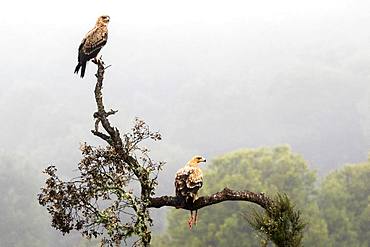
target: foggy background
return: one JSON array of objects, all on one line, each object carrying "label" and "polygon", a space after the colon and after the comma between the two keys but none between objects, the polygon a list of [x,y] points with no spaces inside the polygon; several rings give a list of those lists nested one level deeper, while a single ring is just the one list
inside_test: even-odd
[{"label": "foggy background", "polygon": [[[0,11],[0,25],[2,54],[0,64],[0,155],[17,161],[8,163],[0,160],[2,189],[17,194],[21,187],[5,180],[5,175],[17,176],[20,169],[8,165],[26,168],[25,178],[33,177],[32,187],[27,187],[29,198],[19,198],[19,205],[37,204],[36,195],[45,180],[40,171],[50,164],[57,165],[60,174],[73,174],[80,157],[79,144],[85,141],[96,145],[105,144],[90,133],[94,125],[92,114],[96,110],[93,94],[96,66],[89,62],[84,80],[72,73],[77,62],[77,49],[84,35],[93,27],[98,16],[108,14],[111,18],[108,42],[101,52],[105,63],[112,65],[106,72],[103,91],[106,108],[120,110],[110,121],[123,133],[131,127],[135,117],[143,118],[153,130],[160,130],[163,140],[151,146],[153,158],[168,161],[159,181],[158,195],[173,193],[173,178],[176,170],[195,154],[203,155],[209,160],[226,152],[241,148],[275,145],[286,143],[291,145],[294,152],[299,152],[321,176],[342,165],[366,160],[370,147],[370,2],[335,0],[319,1],[190,1],[183,2],[165,1],[29,1],[18,1],[7,1]],[[163,221],[163,209],[154,213],[158,218],[156,227],[160,228]],[[63,241],[74,237],[68,236],[61,240],[60,246],[72,246]],[[41,214],[48,215],[44,208],[35,206]],[[48,220],[37,225],[49,224]]]}]

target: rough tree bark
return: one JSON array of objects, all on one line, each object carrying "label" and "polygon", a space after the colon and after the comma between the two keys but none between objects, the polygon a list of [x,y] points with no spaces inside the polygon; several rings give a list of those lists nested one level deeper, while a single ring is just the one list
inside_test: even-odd
[{"label": "rough tree bark", "polygon": [[263,193],[256,193],[248,191],[235,191],[228,188],[223,188],[225,189],[221,191],[208,196],[204,196],[200,197],[191,205],[187,204],[182,200],[177,197],[173,196],[165,196],[150,198],[150,202],[148,207],[161,208],[159,207],[167,206],[189,210],[195,210],[225,201],[245,201],[252,202],[266,209],[272,205],[272,200]]}]

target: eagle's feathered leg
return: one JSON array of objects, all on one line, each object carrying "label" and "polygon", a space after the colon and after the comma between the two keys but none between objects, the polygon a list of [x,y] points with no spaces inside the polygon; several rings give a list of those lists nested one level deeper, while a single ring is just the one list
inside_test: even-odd
[{"label": "eagle's feathered leg", "polygon": [[92,59],[92,62],[96,64],[99,64],[99,62],[102,62],[102,55],[98,56],[100,57],[96,56],[96,57]]},{"label": "eagle's feathered leg", "polygon": [[[197,219],[198,211],[196,208],[195,213],[196,214],[192,215],[192,222],[195,226],[197,223]],[[196,194],[193,198],[193,205],[194,203],[198,198],[198,197]]]},{"label": "eagle's feathered leg", "polygon": [[193,225],[193,212],[191,209],[190,213],[190,217],[188,221],[189,230],[191,230]]},{"label": "eagle's feathered leg", "polygon": [[197,223],[198,215],[198,210],[195,210],[194,220],[193,221],[194,225],[198,224]]}]

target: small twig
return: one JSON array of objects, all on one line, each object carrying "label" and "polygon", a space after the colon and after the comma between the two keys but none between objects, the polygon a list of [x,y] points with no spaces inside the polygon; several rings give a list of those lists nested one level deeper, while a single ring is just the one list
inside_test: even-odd
[{"label": "small twig", "polygon": [[111,109],[110,111],[106,113],[106,117],[107,117],[111,115],[113,115],[119,111],[117,110],[115,110]]},{"label": "small twig", "polygon": [[107,144],[113,145],[112,139],[107,135],[104,134],[96,130],[91,130],[92,133],[97,136],[101,138],[107,142],[109,143]]}]

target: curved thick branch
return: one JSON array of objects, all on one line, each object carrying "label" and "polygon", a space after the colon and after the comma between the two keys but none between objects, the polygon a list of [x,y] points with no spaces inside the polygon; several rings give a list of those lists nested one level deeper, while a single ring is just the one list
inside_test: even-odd
[{"label": "curved thick branch", "polygon": [[180,198],[173,196],[165,196],[150,198],[150,202],[148,207],[155,208],[159,208],[164,206],[168,206],[177,208],[181,208],[189,210],[196,210],[208,206],[226,201],[248,201],[257,204],[263,208],[266,209],[272,205],[273,201],[263,193],[256,193],[248,191],[236,191],[225,188],[221,191],[213,194],[209,196],[204,196],[200,197],[191,205],[185,203],[185,201]]}]

